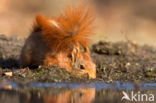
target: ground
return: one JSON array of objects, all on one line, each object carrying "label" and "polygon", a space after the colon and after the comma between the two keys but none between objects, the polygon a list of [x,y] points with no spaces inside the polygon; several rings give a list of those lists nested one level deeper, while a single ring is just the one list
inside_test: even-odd
[{"label": "ground", "polygon": [[[0,78],[2,78],[16,81],[21,82],[30,82],[34,81],[49,82],[82,82],[99,81],[110,82],[115,80],[126,81],[147,81],[151,82],[156,81],[155,76],[156,78],[156,57],[155,52],[156,54],[156,49],[147,45],[141,46],[130,41],[124,42],[120,42],[114,43],[110,42],[102,41],[93,45],[91,48],[91,54],[93,59],[97,66],[97,78],[93,80],[88,79],[87,75],[83,77],[78,77],[71,74],[64,70],[64,69],[56,67],[47,67],[39,66],[41,67],[35,69],[25,68],[20,68],[18,60],[22,46],[23,46],[25,39],[19,39],[15,37],[7,37],[3,35],[0,35]],[[14,74],[11,76],[9,76],[4,73],[11,72]]]}]

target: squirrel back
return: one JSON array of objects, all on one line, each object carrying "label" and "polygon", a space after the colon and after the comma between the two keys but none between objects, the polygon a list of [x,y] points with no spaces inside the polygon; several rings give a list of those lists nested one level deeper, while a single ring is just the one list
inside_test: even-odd
[{"label": "squirrel back", "polygon": [[44,36],[48,44],[53,48],[58,51],[64,50],[68,50],[70,48],[74,45],[80,44],[86,47],[87,46],[89,45],[90,41],[89,36],[93,34],[93,25],[94,17],[91,9],[87,8],[83,5],[81,5],[77,7],[67,7],[64,12],[64,13],[59,16],[55,18],[47,18],[41,15],[39,15],[36,17],[36,21],[38,25],[43,32],[43,36]]}]

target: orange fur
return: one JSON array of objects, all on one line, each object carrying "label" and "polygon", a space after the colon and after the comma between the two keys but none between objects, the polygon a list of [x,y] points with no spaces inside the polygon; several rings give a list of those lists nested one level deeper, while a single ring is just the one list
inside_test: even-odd
[{"label": "orange fur", "polygon": [[[48,65],[46,66],[56,65],[64,68],[68,71],[71,72],[76,71],[75,74],[79,74],[81,75],[85,74],[89,74],[90,77],[95,78],[96,76],[95,64],[92,61],[88,47],[90,42],[90,39],[88,38],[92,33],[93,28],[92,23],[94,18],[90,9],[86,9],[82,4],[81,6],[73,8],[69,7],[64,11],[64,13],[57,17],[53,18],[48,18],[41,15],[36,16],[36,22],[37,24],[31,34],[26,41],[26,42],[22,50],[21,57],[21,63],[23,66],[36,65]],[[82,69],[85,68],[84,70],[80,70],[80,65]]]},{"label": "orange fur", "polygon": [[[41,16],[37,16],[36,19],[38,24],[41,25],[42,31],[43,29],[43,34],[47,42],[48,39],[48,44],[53,48],[57,49],[59,51],[69,49],[69,47],[78,43],[84,46],[88,46],[90,40],[89,40],[88,36],[92,35],[93,28],[92,23],[94,20],[94,18],[91,10],[90,9],[86,9],[82,4],[81,6],[73,8],[71,7],[66,8],[64,14],[62,14],[58,17],[53,19],[49,19],[45,17]],[[56,27],[56,26],[49,23],[49,21],[55,21],[59,27]],[[52,34],[54,35],[51,35]]]}]

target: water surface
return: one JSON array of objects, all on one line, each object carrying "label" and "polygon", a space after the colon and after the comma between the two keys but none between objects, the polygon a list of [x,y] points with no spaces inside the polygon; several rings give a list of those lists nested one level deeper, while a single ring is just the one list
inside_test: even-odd
[{"label": "water surface", "polygon": [[[156,95],[156,83],[139,83],[127,82],[115,81],[112,83],[99,82],[87,83],[39,83],[35,82],[26,84],[15,83],[15,82],[5,80],[1,80],[0,85],[0,103],[136,103],[132,101],[131,102],[126,100],[120,101],[123,96],[122,92],[124,91],[128,94],[129,94],[133,91],[135,92],[133,93],[138,93],[151,94]],[[150,102],[143,102],[144,103],[152,103]],[[141,102],[139,102],[139,103],[143,103]]]}]

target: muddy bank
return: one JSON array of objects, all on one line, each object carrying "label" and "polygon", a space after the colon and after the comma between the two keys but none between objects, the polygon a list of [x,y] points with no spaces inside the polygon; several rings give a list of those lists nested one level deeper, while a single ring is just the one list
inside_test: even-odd
[{"label": "muddy bank", "polygon": [[132,42],[120,42],[116,43],[104,42],[100,42],[92,46],[92,55],[97,65],[97,71],[98,75],[97,77],[103,80],[109,81],[116,80],[120,80],[139,81],[155,81],[156,73],[156,57],[155,52],[156,54],[156,49],[152,47],[146,45],[142,46],[140,46]]},{"label": "muddy bank", "polygon": [[[11,37],[6,37],[2,35],[0,35],[0,78],[2,78],[11,80],[28,82],[32,81],[51,82],[72,82],[93,81],[104,81],[106,82],[115,80],[130,81],[155,81],[156,73],[156,49],[152,47],[148,46],[140,46],[132,42],[120,42],[114,43],[102,41],[98,43],[93,45],[91,49],[92,53],[92,56],[94,60],[97,65],[97,78],[94,80],[89,80],[87,75],[83,77],[78,77],[71,74],[67,72],[63,69],[56,67],[40,67],[35,69],[25,68],[20,68],[18,59],[22,47],[24,43],[25,39],[19,39]],[[8,76],[4,74],[9,72],[13,72],[12,76]]]}]

